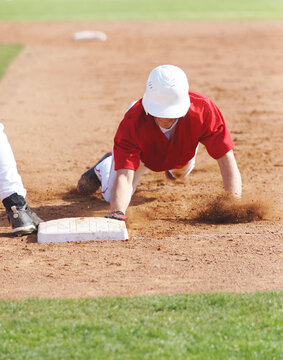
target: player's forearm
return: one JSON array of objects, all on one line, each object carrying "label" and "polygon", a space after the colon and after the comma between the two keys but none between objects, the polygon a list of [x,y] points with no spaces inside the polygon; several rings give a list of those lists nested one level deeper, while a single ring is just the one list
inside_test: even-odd
[{"label": "player's forearm", "polygon": [[241,177],[240,173],[238,169],[235,169],[232,173],[224,174],[222,176],[224,189],[233,195],[237,198],[240,198],[242,193],[242,184]]},{"label": "player's forearm", "polygon": [[217,160],[220,170],[222,177],[224,189],[230,193],[237,198],[240,198],[242,193],[242,184],[241,175],[239,170],[232,150],[231,150],[221,158]]},{"label": "player's forearm", "polygon": [[134,172],[132,170],[126,171],[121,170],[120,172],[118,169],[116,180],[112,191],[110,203],[111,211],[121,211],[125,214],[127,208],[130,202],[132,196],[133,188],[133,176]]}]

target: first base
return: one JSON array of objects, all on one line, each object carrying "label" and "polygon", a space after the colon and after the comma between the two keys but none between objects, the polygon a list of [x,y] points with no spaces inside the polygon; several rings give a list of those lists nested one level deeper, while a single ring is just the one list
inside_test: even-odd
[{"label": "first base", "polygon": [[117,220],[100,217],[84,217],[80,218],[65,218],[43,222],[39,224],[37,239],[39,243],[59,242],[76,241],[86,241],[119,240],[124,240],[128,239],[128,234],[125,222]]}]

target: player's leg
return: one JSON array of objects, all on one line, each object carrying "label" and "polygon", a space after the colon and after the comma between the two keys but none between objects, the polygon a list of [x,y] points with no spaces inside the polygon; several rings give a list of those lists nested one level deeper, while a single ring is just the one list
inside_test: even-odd
[{"label": "player's leg", "polygon": [[[115,181],[117,173],[115,169],[115,164],[114,157],[112,156],[107,158],[103,161],[98,164],[95,168],[95,172],[101,183],[101,191],[102,195],[107,202],[110,202],[111,195],[112,191]],[[146,170],[146,168],[142,162],[139,167],[135,172],[133,183],[133,195],[135,191],[138,183],[141,177]]]},{"label": "player's leg", "polygon": [[101,185],[101,177],[99,176],[99,172],[95,171],[95,170],[100,163],[103,163],[105,168],[105,177],[110,171],[110,166],[112,159],[112,152],[108,152],[94,165],[84,173],[81,176],[78,182],[77,186],[77,190],[80,194],[85,195],[89,195],[94,193],[98,190]]},{"label": "player's leg", "polygon": [[21,177],[18,172],[16,162],[9,142],[6,135],[3,130],[4,130],[4,126],[0,123],[0,197],[2,202],[6,198],[14,193],[16,193],[24,197],[26,196],[26,191],[23,185]]},{"label": "player's leg", "polygon": [[[102,195],[107,202],[110,202],[111,193],[113,188],[116,177],[114,158],[112,152],[108,152],[92,167],[83,174],[80,179],[78,183],[77,188],[78,192],[84,195],[95,193],[101,185],[101,191]],[[139,180],[146,169],[144,165],[141,163],[134,176],[133,185],[134,193]]]},{"label": "player's leg", "polygon": [[8,219],[12,226],[12,233],[17,234],[25,234],[34,232],[39,224],[42,220],[29,208],[25,200],[26,191],[23,185],[21,177],[18,172],[16,162],[10,145],[6,135],[4,132],[4,127],[0,122],[0,198],[4,206],[5,206]]}]

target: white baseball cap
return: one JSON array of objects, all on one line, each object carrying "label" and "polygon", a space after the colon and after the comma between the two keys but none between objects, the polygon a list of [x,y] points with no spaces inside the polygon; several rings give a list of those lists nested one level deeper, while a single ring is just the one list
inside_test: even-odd
[{"label": "white baseball cap", "polygon": [[190,106],[189,89],[188,79],[184,71],[177,66],[169,65],[161,65],[152,70],[148,78],[145,92],[142,101],[143,106],[146,112],[153,116],[163,118],[177,118],[185,116],[188,111]]}]

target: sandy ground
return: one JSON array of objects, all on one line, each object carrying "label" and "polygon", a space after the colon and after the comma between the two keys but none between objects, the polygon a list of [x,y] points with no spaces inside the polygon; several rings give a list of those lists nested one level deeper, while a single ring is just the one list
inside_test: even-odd
[{"label": "sandy ground", "polygon": [[[283,288],[282,239],[282,180],[283,46],[283,23],[225,23],[0,23],[0,43],[26,43],[25,49],[11,66],[0,84],[0,119],[10,140],[24,183],[28,191],[27,201],[44,220],[77,216],[103,216],[109,211],[100,194],[89,197],[79,196],[74,189],[81,174],[112,147],[115,131],[131,101],[142,97],[149,72],[157,65],[168,63],[180,66],[188,74],[191,89],[209,96],[221,109],[236,145],[235,153],[243,179],[243,201],[257,204],[257,209],[264,214],[263,220],[233,224],[216,225],[194,220],[197,215],[213,201],[222,188],[221,179],[216,161],[210,158],[202,146],[199,151],[196,168],[185,182],[170,183],[162,173],[146,173],[139,185],[128,212],[129,240],[121,242],[99,242],[48,244],[38,244],[36,234],[16,239],[9,236],[10,230],[3,207],[0,216],[0,298],[20,299],[33,296],[42,297],[82,297],[228,291],[234,292],[274,290]],[[109,37],[105,42],[74,42],[71,35],[76,31],[88,29],[104,31]]]}]

